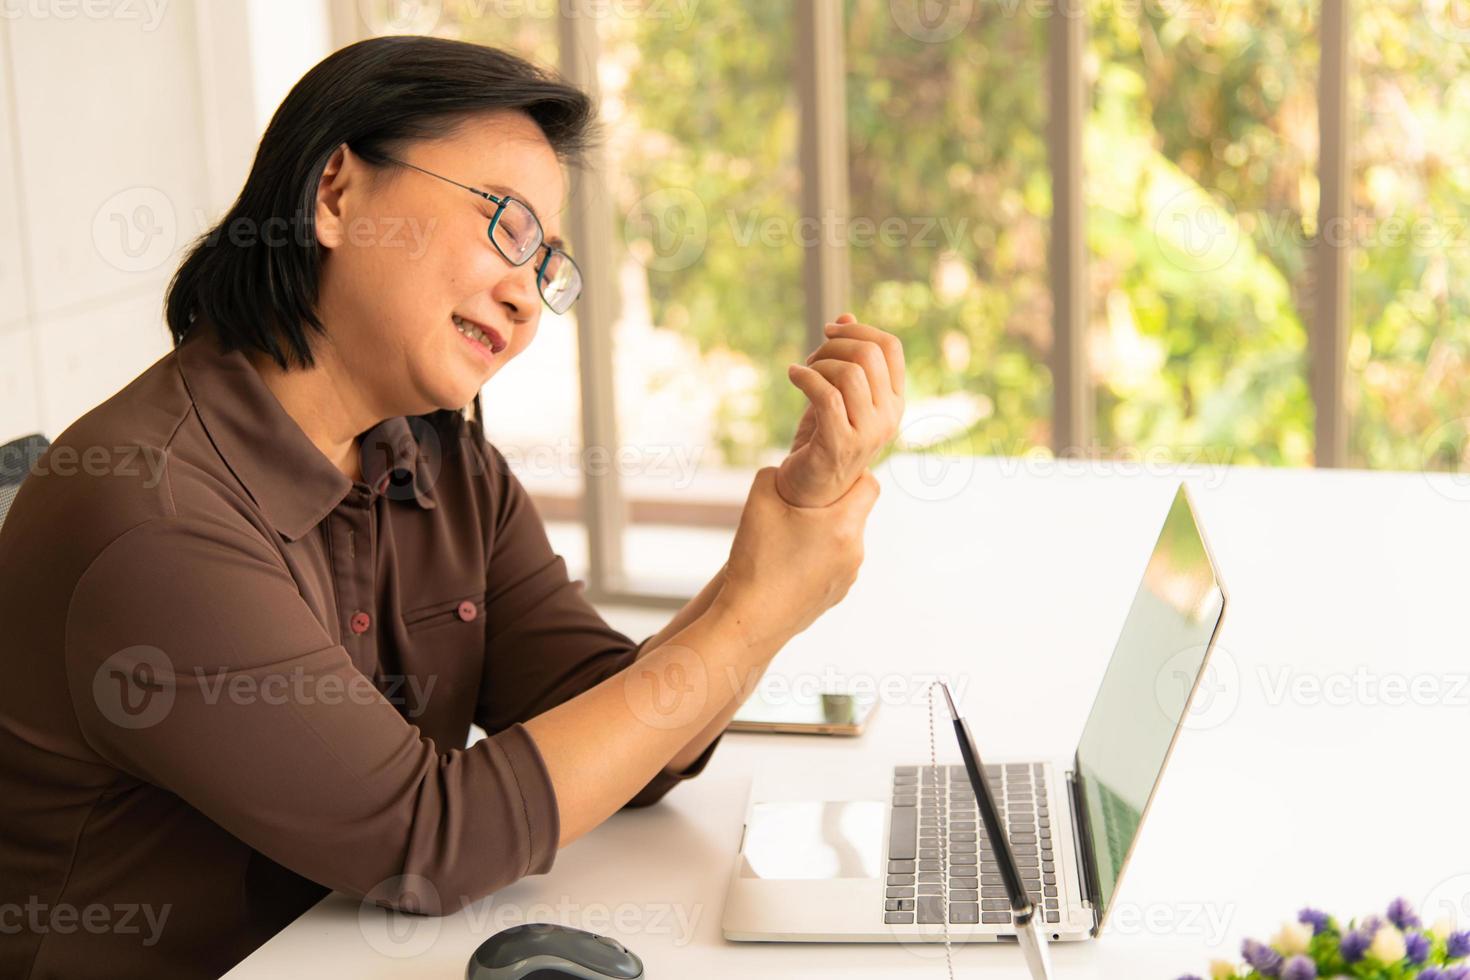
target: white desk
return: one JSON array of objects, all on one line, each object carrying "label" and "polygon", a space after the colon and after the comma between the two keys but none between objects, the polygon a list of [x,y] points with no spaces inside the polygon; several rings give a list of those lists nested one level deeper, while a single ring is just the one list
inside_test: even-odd
[{"label": "white desk", "polygon": [[[1267,937],[1304,902],[1344,915],[1372,912],[1399,893],[1470,920],[1470,838],[1463,832],[1470,798],[1464,751],[1470,729],[1470,662],[1464,620],[1470,597],[1470,485],[1421,475],[1223,469],[1144,473],[1016,460],[957,461],[926,484],[910,457],[883,467],[884,492],[869,526],[867,564],[848,599],[776,658],[773,674],[891,677],[912,694],[913,705],[887,701],[862,739],[728,734],[706,772],[649,810],[622,812],[560,853],[553,869],[444,918],[398,916],[334,894],[227,975],[243,978],[459,978],[475,945],[497,930],[526,920],[557,921],[616,936],[642,957],[653,979],[943,977],[942,947],[728,943],[720,935],[721,910],[750,779],[759,770],[842,765],[872,768],[880,786],[890,765],[928,758],[922,683],[939,670],[960,682],[974,733],[986,757],[1069,756],[1178,477],[1189,481],[1232,599],[1217,652],[1215,694],[1182,738],[1118,900],[1115,924],[1102,941],[1053,947],[1061,978],[1168,978],[1206,970],[1214,955],[1235,959],[1243,936]],[[1014,947],[954,946],[957,976],[1023,977]],[[652,623],[618,618],[633,633]],[[959,761],[951,739],[940,750]]]}]

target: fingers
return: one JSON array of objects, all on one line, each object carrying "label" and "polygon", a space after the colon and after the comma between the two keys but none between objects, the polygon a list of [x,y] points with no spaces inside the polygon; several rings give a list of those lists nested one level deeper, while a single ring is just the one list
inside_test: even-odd
[{"label": "fingers", "polygon": [[855,507],[865,516],[869,513],[880,495],[881,487],[880,482],[870,470],[864,470],[838,503]]},{"label": "fingers", "polygon": [[879,482],[870,471],[863,470],[850,488],[830,507],[838,519],[833,531],[834,542],[840,547],[850,547],[855,560],[851,575],[856,578],[858,566],[862,562],[864,531],[880,492]]},{"label": "fingers", "polygon": [[815,414],[815,424],[817,429],[831,445],[839,445],[848,438],[851,425],[843,393],[822,372],[808,366],[792,364],[788,369],[788,376],[794,385],[801,390],[811,404]]},{"label": "fingers", "polygon": [[882,408],[885,398],[893,395],[888,363],[880,348],[874,343],[864,340],[841,337],[835,337],[825,342],[805,362],[810,365],[819,360],[828,359],[851,362],[862,368],[866,375],[873,406]]},{"label": "fingers", "polygon": [[834,324],[830,324],[824,329],[830,343],[832,338],[847,338],[876,344],[885,359],[893,393],[901,397],[905,394],[906,364],[901,341],[892,334],[868,325],[857,323],[851,314],[843,314]]},{"label": "fingers", "polygon": [[820,359],[810,364],[810,369],[819,373],[839,391],[843,402],[846,418],[854,430],[867,431],[876,411],[867,375],[863,368],[849,361],[832,359]]},{"label": "fingers", "polygon": [[782,490],[782,480],[780,468],[776,466],[767,466],[760,469],[755,473],[747,498],[745,509],[749,510],[753,507],[760,510],[774,506],[785,508],[799,507],[800,505],[792,502]]},{"label": "fingers", "polygon": [[753,488],[758,489],[770,489],[774,487],[778,468],[775,466],[766,466],[757,470],[753,479]]}]

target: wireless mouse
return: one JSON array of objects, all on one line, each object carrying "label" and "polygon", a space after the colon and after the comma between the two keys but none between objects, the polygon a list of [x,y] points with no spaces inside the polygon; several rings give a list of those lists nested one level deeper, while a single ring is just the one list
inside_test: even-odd
[{"label": "wireless mouse", "polygon": [[503,930],[489,938],[476,949],[467,966],[466,980],[562,980],[567,977],[582,980],[640,980],[645,976],[641,960],[615,939],[572,927],[549,923],[527,923]]}]

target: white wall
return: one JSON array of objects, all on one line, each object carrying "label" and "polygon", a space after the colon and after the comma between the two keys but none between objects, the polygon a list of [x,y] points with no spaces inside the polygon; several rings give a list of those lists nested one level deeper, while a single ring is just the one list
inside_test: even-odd
[{"label": "white wall", "polygon": [[263,126],[290,84],[329,51],[328,0],[162,0],[136,4],[29,0],[0,7],[0,443],[35,430],[53,438],[80,415],[111,395],[171,347],[161,314],[164,290],[186,246],[231,204],[246,176]]}]

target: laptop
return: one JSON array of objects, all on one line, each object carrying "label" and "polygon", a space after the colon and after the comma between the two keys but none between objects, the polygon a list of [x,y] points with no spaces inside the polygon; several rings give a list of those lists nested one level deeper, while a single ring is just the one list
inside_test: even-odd
[{"label": "laptop", "polygon": [[[974,793],[963,767],[916,759],[887,773],[845,772],[846,766],[757,779],[748,803],[739,850],[727,891],[722,927],[725,938],[740,941],[836,942],[912,942],[944,939],[943,867],[948,867],[948,932],[952,941],[998,941],[1015,938],[1007,896],[975,808]],[[1180,485],[1164,522],[1071,760],[1030,760],[987,765],[985,774],[1004,819],[1028,891],[1052,941],[1072,941],[1093,938],[1103,929],[1183,721],[1205,674],[1226,606],[1226,593],[1187,489]],[[941,695],[935,694],[936,739],[946,752],[950,742]],[[948,806],[948,839],[939,839],[941,800]]]}]

